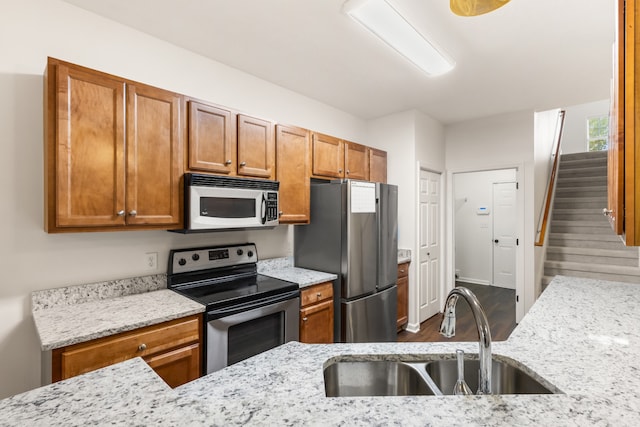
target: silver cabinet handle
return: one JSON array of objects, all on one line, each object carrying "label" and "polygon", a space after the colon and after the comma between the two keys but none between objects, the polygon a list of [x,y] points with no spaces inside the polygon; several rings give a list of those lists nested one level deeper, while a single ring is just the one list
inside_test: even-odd
[{"label": "silver cabinet handle", "polygon": [[403,273],[406,271],[403,269],[401,269],[400,272]]},{"label": "silver cabinet handle", "polygon": [[138,351],[145,351],[147,348],[146,344],[143,343],[138,346]]},{"label": "silver cabinet handle", "polygon": [[350,174],[350,170],[346,170],[346,174]]},{"label": "silver cabinet handle", "polygon": [[242,162],[238,165],[242,167],[246,166],[246,162]]},{"label": "silver cabinet handle", "polygon": [[606,208],[603,208],[603,215],[608,216],[610,216],[613,212],[614,211]]},{"label": "silver cabinet handle", "polygon": [[280,216],[282,216],[284,212],[283,211],[279,211],[278,214]]},{"label": "silver cabinet handle", "polygon": [[343,173],[341,172],[344,170],[340,169],[338,171],[339,173]]},{"label": "silver cabinet handle", "polygon": [[117,212],[117,216],[124,216],[125,212],[124,210],[121,210]]},{"label": "silver cabinet handle", "polygon": [[306,318],[305,316],[302,320],[305,322],[308,320],[307,316]]},{"label": "silver cabinet handle", "polygon": [[224,164],[226,165],[230,165],[232,162],[230,159],[228,160],[226,160]]},{"label": "silver cabinet handle", "polygon": [[137,215],[137,211],[135,210],[131,210],[129,213],[130,216],[135,216]]}]

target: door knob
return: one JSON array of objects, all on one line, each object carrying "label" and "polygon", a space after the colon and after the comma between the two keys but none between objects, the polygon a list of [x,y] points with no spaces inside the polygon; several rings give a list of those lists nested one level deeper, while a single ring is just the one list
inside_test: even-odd
[{"label": "door knob", "polygon": [[499,243],[499,241],[500,240],[496,239],[495,238],[494,243]]}]

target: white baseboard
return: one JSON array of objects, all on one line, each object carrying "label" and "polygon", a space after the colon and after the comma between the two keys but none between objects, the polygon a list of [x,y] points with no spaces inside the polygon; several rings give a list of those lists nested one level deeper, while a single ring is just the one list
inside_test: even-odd
[{"label": "white baseboard", "polygon": [[417,324],[413,323],[408,323],[405,329],[407,331],[413,333],[418,333],[420,330],[420,325],[418,322]]}]

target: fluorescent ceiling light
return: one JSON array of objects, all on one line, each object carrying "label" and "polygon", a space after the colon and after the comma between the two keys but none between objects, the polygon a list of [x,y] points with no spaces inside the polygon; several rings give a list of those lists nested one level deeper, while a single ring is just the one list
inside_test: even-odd
[{"label": "fluorescent ceiling light", "polygon": [[394,49],[429,75],[440,75],[453,69],[455,62],[438,49],[434,44],[421,35],[416,29],[385,0],[348,0],[343,7],[343,11],[370,31]]}]

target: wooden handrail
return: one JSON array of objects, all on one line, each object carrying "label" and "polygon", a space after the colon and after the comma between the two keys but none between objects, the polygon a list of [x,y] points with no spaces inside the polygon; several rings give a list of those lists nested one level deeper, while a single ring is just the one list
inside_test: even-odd
[{"label": "wooden handrail", "polygon": [[556,143],[555,156],[548,186],[546,192],[546,198],[544,207],[542,225],[539,232],[539,236],[534,246],[543,246],[544,244],[545,237],[549,214],[554,193],[555,187],[555,181],[559,163],[561,141],[564,124],[565,110],[561,110],[559,113],[559,119],[560,125]]}]

